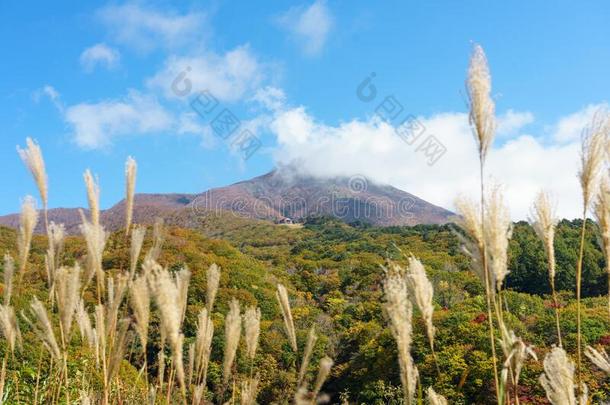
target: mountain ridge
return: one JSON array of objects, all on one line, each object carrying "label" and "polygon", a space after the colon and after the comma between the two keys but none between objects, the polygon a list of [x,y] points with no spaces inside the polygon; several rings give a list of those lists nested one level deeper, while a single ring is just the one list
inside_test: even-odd
[{"label": "mountain ridge", "polygon": [[[210,189],[201,193],[137,193],[134,199],[134,223],[151,224],[156,217],[170,218],[175,223],[187,227],[195,227],[197,223],[196,217],[229,212],[241,218],[261,219],[270,221],[300,222],[311,216],[331,216],[347,222],[362,222],[377,226],[432,224],[446,223],[454,214],[450,211],[430,203],[414,195],[390,185],[380,184],[360,175],[323,178],[304,175],[292,170],[275,170],[265,174],[225,186]],[[58,223],[64,223],[68,233],[77,233],[81,219],[78,208],[57,208],[49,210],[49,220]],[[124,224],[125,199],[100,213],[101,222],[110,230],[120,229]],[[0,215],[0,224],[15,228],[19,227],[19,214]],[[43,232],[42,224],[39,223],[36,232]],[[89,211],[83,208],[85,214]]]}]

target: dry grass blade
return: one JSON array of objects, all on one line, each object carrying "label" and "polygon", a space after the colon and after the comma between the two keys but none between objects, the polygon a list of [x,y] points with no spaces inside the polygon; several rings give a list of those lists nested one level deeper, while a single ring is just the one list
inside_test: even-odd
[{"label": "dry grass blade", "polygon": [[3,273],[4,289],[3,287],[4,304],[9,306],[11,299],[13,287],[13,278],[15,270],[15,266],[14,259],[8,253],[4,255],[4,268]]},{"label": "dry grass blade", "polygon": [[47,177],[45,169],[45,165],[41,149],[39,145],[35,141],[28,137],[26,140],[26,149],[21,149],[18,145],[17,150],[22,160],[31,173],[34,179],[41,197],[45,211],[48,204],[48,196]]},{"label": "dry grass blade", "polygon": [[133,211],[135,191],[135,187],[137,171],[137,164],[135,160],[130,156],[126,162],[125,168],[126,184],[125,221],[125,229],[126,233],[129,233],[132,221],[133,215]]},{"label": "dry grass blade", "polygon": [[298,351],[295,329],[290,304],[286,288],[282,284],[278,284],[277,287],[276,297],[280,306],[281,311],[285,326],[286,331],[291,347],[296,354]]},{"label": "dry grass blade", "polygon": [[125,320],[121,320],[116,340],[112,346],[107,369],[106,381],[109,383],[116,375],[120,367],[120,365],[124,357],[125,350],[127,345],[127,334],[129,325],[129,321],[124,319]]},{"label": "dry grass blade", "polygon": [[297,387],[302,387],[304,382],[305,377],[309,364],[313,350],[313,349],[318,338],[315,331],[315,326],[312,326],[308,332],[308,336],[305,347],[301,364],[299,369],[299,373],[297,383]]}]

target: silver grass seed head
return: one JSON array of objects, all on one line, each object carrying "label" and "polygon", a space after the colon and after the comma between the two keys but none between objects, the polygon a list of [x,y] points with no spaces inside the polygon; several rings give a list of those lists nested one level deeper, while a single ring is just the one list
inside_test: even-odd
[{"label": "silver grass seed head", "polygon": [[409,259],[409,264],[406,275],[407,286],[410,292],[409,296],[413,302],[420,310],[426,326],[426,330],[431,346],[433,346],[435,331],[433,324],[433,318],[434,306],[433,301],[434,291],[433,286],[428,278],[423,264],[416,258],[412,256]]},{"label": "silver grass seed head", "polygon": [[33,321],[24,316],[26,320],[32,327],[36,335],[55,360],[61,360],[61,353],[55,335],[53,328],[49,319],[47,311],[43,304],[35,297],[34,297],[30,305],[30,309],[34,319]]},{"label": "silver grass seed head", "polygon": [[152,246],[145,256],[144,261],[152,261],[156,262],[159,259],[166,236],[166,232],[164,224],[164,220],[161,218],[156,218],[153,228],[153,242]]},{"label": "silver grass seed head", "polygon": [[245,342],[246,340],[247,355],[250,359],[254,359],[258,345],[260,330],[261,313],[260,308],[250,307],[246,309],[246,310],[243,316],[244,334]]},{"label": "silver grass seed head", "polygon": [[45,209],[48,205],[48,186],[44,160],[41,149],[37,142],[28,137],[26,140],[26,149],[21,149],[18,145],[17,148],[18,154],[33,176],[43,203]]},{"label": "silver grass seed head", "polygon": [[594,193],[597,187],[597,183],[602,169],[606,150],[605,149],[607,143],[610,136],[610,114],[604,110],[599,110],[594,115],[587,127],[583,131],[581,138],[581,165],[578,176],[580,181],[583,198],[583,206],[585,211],[588,210]]},{"label": "silver grass seed head", "polygon": [[99,225],[100,221],[100,217],[99,198],[100,194],[99,183],[94,178],[89,169],[87,169],[83,176],[86,186],[88,203],[90,211],[90,215],[91,221],[93,225]]},{"label": "silver grass seed head", "polygon": [[81,339],[87,343],[89,347],[93,348],[95,345],[96,336],[95,335],[95,331],[92,326],[90,317],[86,310],[84,302],[82,299],[80,299],[76,309],[76,322],[79,328]]},{"label": "silver grass seed head", "polygon": [[63,267],[58,270],[56,280],[55,291],[60,320],[61,325],[64,337],[64,344],[68,342],[70,334],[73,319],[79,303],[80,281],[81,270],[79,265],[77,264],[73,267]]},{"label": "silver grass seed head", "polygon": [[[604,254],[607,262],[610,262],[610,180],[608,174],[604,172],[600,185],[596,200],[594,204],[594,208],[593,212],[600,229],[602,244],[604,250]],[[610,272],[610,266],[607,266],[607,272]]]},{"label": "silver grass seed head", "polygon": [[240,405],[256,405],[256,399],[258,391],[259,377],[258,373],[255,377],[249,378],[242,381],[241,386],[241,390]]},{"label": "silver grass seed head", "polygon": [[131,308],[132,308],[135,320],[135,327],[144,351],[146,350],[149,324],[150,320],[150,292],[146,276],[143,275],[135,278],[130,287],[129,291]]},{"label": "silver grass seed head", "polygon": [[36,208],[36,203],[34,198],[30,196],[26,196],[23,201],[21,206],[20,223],[18,234],[18,247],[20,263],[20,272],[25,271],[26,264],[29,256],[33,234],[38,220],[38,212]]},{"label": "silver grass seed head", "polygon": [[14,353],[15,348],[16,344],[21,348],[21,333],[18,325],[13,307],[9,305],[0,305],[0,330],[2,334],[9,344],[10,353]]},{"label": "silver grass seed head", "polygon": [[606,349],[601,348],[599,352],[594,348],[590,346],[587,346],[584,353],[589,360],[596,366],[603,371],[610,377],[610,358],[605,350]]},{"label": "silver grass seed head", "polygon": [[224,383],[228,382],[240,339],[241,331],[241,324],[240,305],[238,300],[234,299],[230,303],[230,309],[225,319],[225,346],[223,360],[223,381]]},{"label": "silver grass seed head", "polygon": [[206,298],[206,306],[209,313],[211,313],[213,308],[214,303],[217,293],[219,285],[220,279],[220,267],[213,263],[209,267],[206,273],[206,283],[207,281],[206,289],[207,293]]},{"label": "silver grass seed head", "polygon": [[137,172],[137,164],[135,160],[130,156],[127,159],[125,166],[126,186],[126,200],[125,227],[126,233],[129,233],[132,221],[133,215],[133,211],[135,191],[136,178]]},{"label": "silver grass seed head", "polygon": [[313,393],[313,397],[316,399],[320,391],[330,372],[334,362],[330,357],[326,356],[320,360],[319,369],[314,388]]},{"label": "silver grass seed head", "polygon": [[540,376],[539,381],[545,390],[547,398],[553,405],[577,405],[574,380],[574,364],[565,351],[559,347],[554,347],[545,357],[543,364],[544,368],[544,373]]},{"label": "silver grass seed head", "polygon": [[138,260],[140,255],[144,240],[146,232],[146,227],[139,225],[135,225],[132,230],[131,236],[130,251],[130,278],[133,279],[135,275]]},{"label": "silver grass seed head", "polygon": [[485,161],[488,150],[494,139],[496,127],[495,110],[495,104],[491,96],[491,77],[487,60],[484,51],[480,45],[475,45],[471,57],[467,75],[466,85],[470,107],[469,120],[478,146],[478,150],[481,161]]},{"label": "silver grass seed head", "polygon": [[287,335],[292,349],[293,349],[294,353],[298,352],[296,337],[296,333],[289,300],[287,290],[281,283],[277,285],[276,297],[278,301],[281,311]]},{"label": "silver grass seed head", "polygon": [[4,304],[9,306],[11,299],[12,295],[13,283],[13,279],[15,271],[15,265],[14,260],[11,255],[7,253],[4,256],[4,266],[3,275],[4,287],[3,291],[4,299]]},{"label": "silver grass seed head", "polygon": [[512,225],[508,208],[505,203],[503,195],[499,187],[494,187],[486,200],[485,220],[486,222],[484,235],[486,244],[486,248],[489,258],[489,262],[491,277],[495,283],[496,290],[500,290],[503,282],[508,272],[508,246],[512,233]]},{"label": "silver grass seed head", "polygon": [[441,395],[436,393],[435,390],[431,387],[429,387],[426,392],[429,405],[448,405],[448,400],[447,402],[446,398]]},{"label": "silver grass seed head", "polygon": [[555,206],[549,193],[540,191],[537,195],[531,210],[529,221],[538,237],[542,240],[549,265],[549,279],[554,283],[556,264],[554,246],[555,230],[558,220],[555,213]]}]

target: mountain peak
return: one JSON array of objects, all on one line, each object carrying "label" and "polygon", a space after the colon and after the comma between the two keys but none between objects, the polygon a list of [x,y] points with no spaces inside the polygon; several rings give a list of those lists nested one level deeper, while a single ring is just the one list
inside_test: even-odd
[{"label": "mountain peak", "polygon": [[[429,203],[411,194],[389,185],[380,184],[360,175],[322,178],[304,174],[295,167],[287,166],[278,168],[260,176],[224,187],[214,188],[199,194],[136,194],[134,205],[134,223],[151,224],[156,217],[179,218],[180,225],[187,227],[196,226],[197,217],[229,212],[238,217],[267,220],[277,222],[286,218],[299,223],[309,217],[322,216],[332,216],[347,222],[363,222],[379,226],[430,224],[446,223],[453,214],[447,210]],[[60,208],[49,211],[49,219],[66,225],[67,232],[76,233],[80,219],[77,209]],[[124,221],[125,204],[123,200],[101,213],[101,219],[105,226],[112,230],[120,229]],[[0,225],[17,227],[19,223],[18,213],[0,217]],[[39,223],[39,232],[43,231]]]}]

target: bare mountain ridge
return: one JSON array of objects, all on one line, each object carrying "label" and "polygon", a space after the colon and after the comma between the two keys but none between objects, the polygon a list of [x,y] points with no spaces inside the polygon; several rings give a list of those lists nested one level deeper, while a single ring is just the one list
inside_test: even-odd
[{"label": "bare mountain ridge", "polygon": [[[164,217],[170,223],[186,227],[197,227],[200,218],[212,214],[225,214],[229,212],[238,217],[275,221],[284,220],[300,221],[310,216],[327,215],[349,222],[359,221],[378,226],[433,224],[446,223],[454,213],[429,203],[411,194],[388,185],[377,184],[361,176],[326,178],[326,179],[300,175],[292,171],[273,171],[262,176],[223,187],[211,189],[199,194],[136,194],[134,205],[134,223],[151,224],[156,217]],[[49,210],[49,220],[65,224],[68,233],[77,233],[81,220],[78,208],[59,208]],[[101,213],[101,221],[108,229],[115,230],[120,229],[124,222],[125,201],[123,200]],[[19,214],[0,216],[0,225],[19,227]],[[37,232],[43,231],[40,223]]]}]

